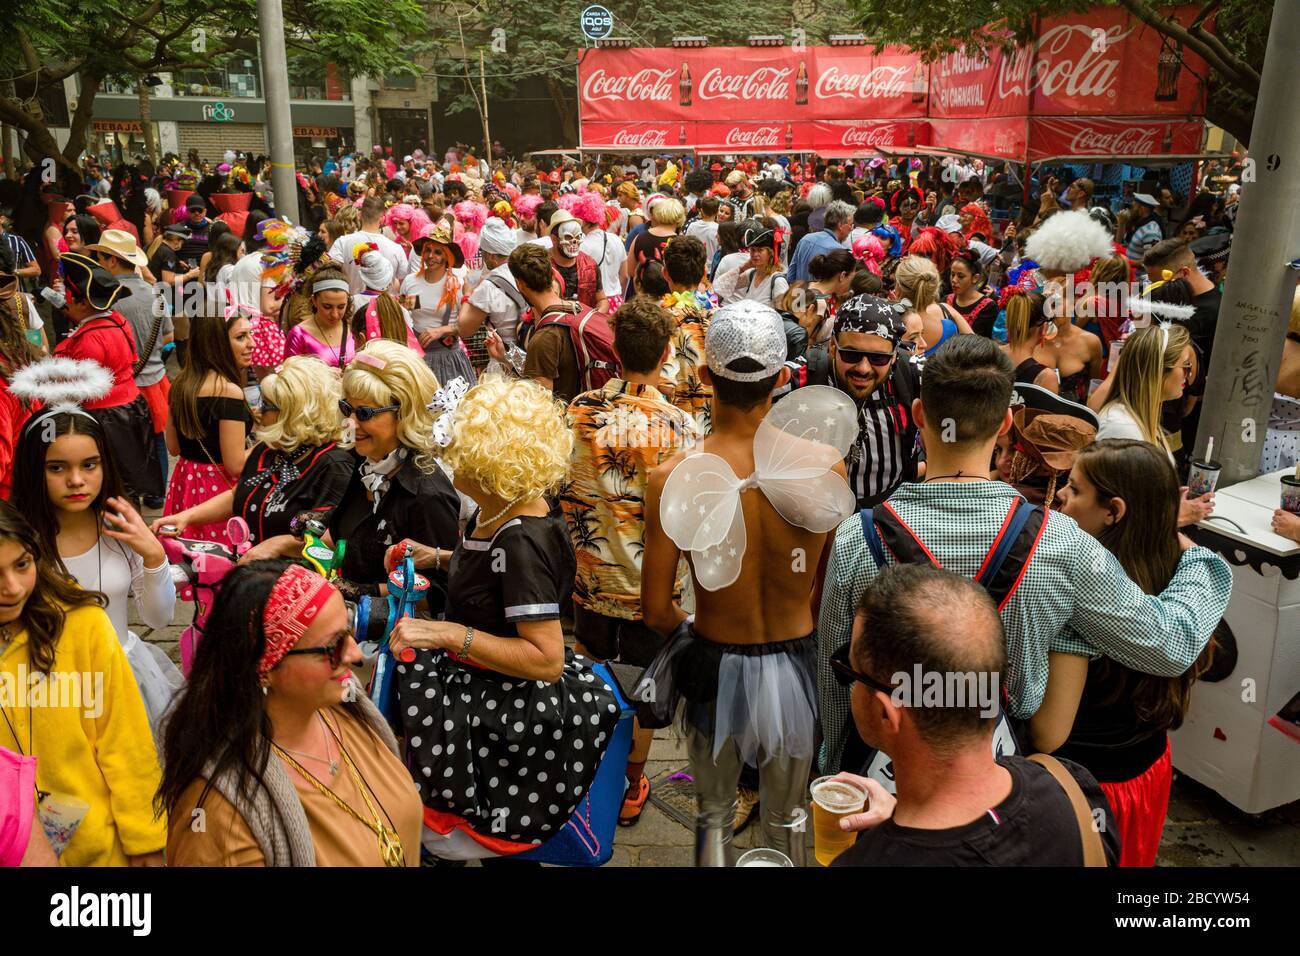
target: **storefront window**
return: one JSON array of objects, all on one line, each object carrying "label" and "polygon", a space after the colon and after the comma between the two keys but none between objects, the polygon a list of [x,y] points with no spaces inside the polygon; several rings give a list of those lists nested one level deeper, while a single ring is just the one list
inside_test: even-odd
[{"label": "storefront window", "polygon": [[174,93],[179,96],[194,96],[238,98],[257,98],[262,96],[259,60],[255,44],[250,44],[247,48],[228,55],[225,60],[209,68],[182,70],[174,74]]},{"label": "storefront window", "polygon": [[298,53],[288,57],[288,71],[291,99],[308,100],[345,101],[350,99],[350,79],[341,68],[317,55]]}]

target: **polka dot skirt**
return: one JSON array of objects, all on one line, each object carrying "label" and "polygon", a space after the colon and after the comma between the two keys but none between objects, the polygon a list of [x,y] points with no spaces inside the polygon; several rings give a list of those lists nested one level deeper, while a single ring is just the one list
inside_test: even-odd
[{"label": "polka dot skirt", "polygon": [[413,663],[397,665],[401,717],[408,745],[410,767],[426,806],[461,816],[479,833],[515,842],[541,844],[565,825],[594,778],[600,760],[620,716],[612,689],[590,669],[589,662],[567,650],[562,679],[557,684],[521,680],[476,667],[459,665],[442,652],[421,651]]},{"label": "polka dot skirt", "polygon": [[[197,463],[182,457],[178,459],[171,476],[164,504],[164,514],[171,515],[203,503],[233,487],[224,469],[209,463]],[[225,520],[211,524],[189,526],[184,533],[184,538],[205,540],[229,544]]]}]

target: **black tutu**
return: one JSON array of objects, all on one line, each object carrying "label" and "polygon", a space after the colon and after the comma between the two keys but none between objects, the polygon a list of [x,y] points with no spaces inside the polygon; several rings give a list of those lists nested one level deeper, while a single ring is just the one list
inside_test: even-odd
[{"label": "black tutu", "polygon": [[472,386],[478,379],[467,353],[457,344],[449,347],[440,342],[435,342],[430,346],[426,347],[424,357],[425,364],[434,374],[440,386],[447,384],[458,377],[462,377]]},{"label": "black tutu", "polygon": [[397,665],[401,720],[408,746],[410,768],[425,806],[464,818],[475,831],[511,842],[541,844],[565,825],[588,790],[621,714],[613,689],[592,671],[588,661],[566,649],[562,678],[555,684],[506,676],[484,668],[459,663],[442,651],[418,651],[415,662]]},{"label": "black tutu", "polygon": [[149,405],[142,394],[133,401],[124,405],[95,409],[89,412],[100,423],[112,448],[115,463],[130,497],[137,498],[163,498],[165,491]]},{"label": "black tutu", "polygon": [[683,729],[692,728],[712,740],[715,759],[726,739],[734,739],[747,764],[756,765],[779,753],[803,759],[815,751],[817,706],[815,634],[792,640],[760,644],[723,644],[700,638],[686,621],[681,623],[644,673],[632,696],[638,703],[638,714],[649,711],[641,726],[666,726],[678,716]]}]

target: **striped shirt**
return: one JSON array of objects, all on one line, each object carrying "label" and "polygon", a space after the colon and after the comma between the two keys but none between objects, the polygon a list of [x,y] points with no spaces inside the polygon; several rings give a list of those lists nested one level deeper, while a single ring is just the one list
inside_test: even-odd
[{"label": "striped shirt", "polygon": [[882,385],[864,404],[859,411],[859,435],[845,462],[850,486],[858,500],[859,508],[876,504],[902,481],[905,462],[901,440],[896,424],[895,411],[891,411],[889,400],[884,393],[888,390]]},{"label": "striped shirt", "polygon": [[[1012,715],[1027,719],[1039,709],[1046,689],[1049,651],[1092,657],[1100,653],[1131,669],[1160,676],[1180,676],[1197,659],[1226,608],[1233,580],[1226,561],[1205,547],[1194,547],[1183,553],[1177,572],[1159,597],[1146,594],[1129,579],[1113,555],[1065,514],[1050,512],[1040,540],[1016,591],[1001,611],[1007,639],[1008,663],[1004,682]],[[890,498],[891,505],[945,568],[974,579],[1017,493],[1002,482],[904,484]],[[858,601],[879,570],[864,541],[860,518],[854,514],[838,527],[827,567],[818,627],[818,676],[820,709],[825,743],[822,759],[823,773],[838,769],[850,720],[849,689],[839,685],[830,666],[830,656],[849,640]]]},{"label": "striped shirt", "polygon": [[15,267],[21,269],[34,261],[35,257],[29,244],[20,235],[7,231],[1,235],[14,259]]}]

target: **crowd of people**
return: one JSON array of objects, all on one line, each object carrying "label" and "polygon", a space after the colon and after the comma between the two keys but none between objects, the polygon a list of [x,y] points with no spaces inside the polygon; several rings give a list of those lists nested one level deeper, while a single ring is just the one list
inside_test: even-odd
[{"label": "crowd of people", "polygon": [[[1126,210],[1093,203],[1093,182],[1048,180],[1016,220],[993,222],[1008,174],[957,160],[812,167],[785,157],[708,166],[528,163],[377,152],[313,162],[297,173],[299,224],[278,216],[266,158],[229,153],[215,166],[194,155],[96,172],[72,198],[41,190],[46,220],[37,242],[0,234],[0,688],[95,675],[94,701],[0,700],[0,862],[75,865],[404,865],[525,860],[580,815],[627,700],[637,704],[617,822],[636,825],[652,791],[645,769],[655,729],[678,721],[694,779],[698,865],[732,865],[734,833],[757,819],[764,843],[802,866],[810,780],[827,775],[868,795],[840,826],[860,834],[835,865],[1079,865],[1096,860],[1071,808],[1078,797],[1102,817],[1102,863],[1153,866],[1171,788],[1168,733],[1183,721],[1194,681],[1220,679],[1232,644],[1219,625],[1232,585],[1227,563],[1179,532],[1214,511],[1213,495],[1186,488],[1230,244],[1235,198],[1202,191],[1183,208],[1167,187],[1136,193]],[[184,673],[128,623],[161,630],[179,616],[167,538],[231,549],[239,563],[222,579]],[[1300,454],[1300,297],[1296,300],[1262,470],[1294,466]],[[360,645],[358,608],[391,594],[406,558],[428,584],[418,611]],[[899,683],[910,674],[973,675],[991,696],[935,703]],[[47,838],[49,821],[70,804],[89,805],[70,839]],[[388,660],[396,668],[387,707],[358,678]],[[1274,530],[1300,541],[1300,515],[1278,511]],[[306,558],[305,541],[333,549],[331,569]],[[640,675],[622,687],[608,661]]]}]

